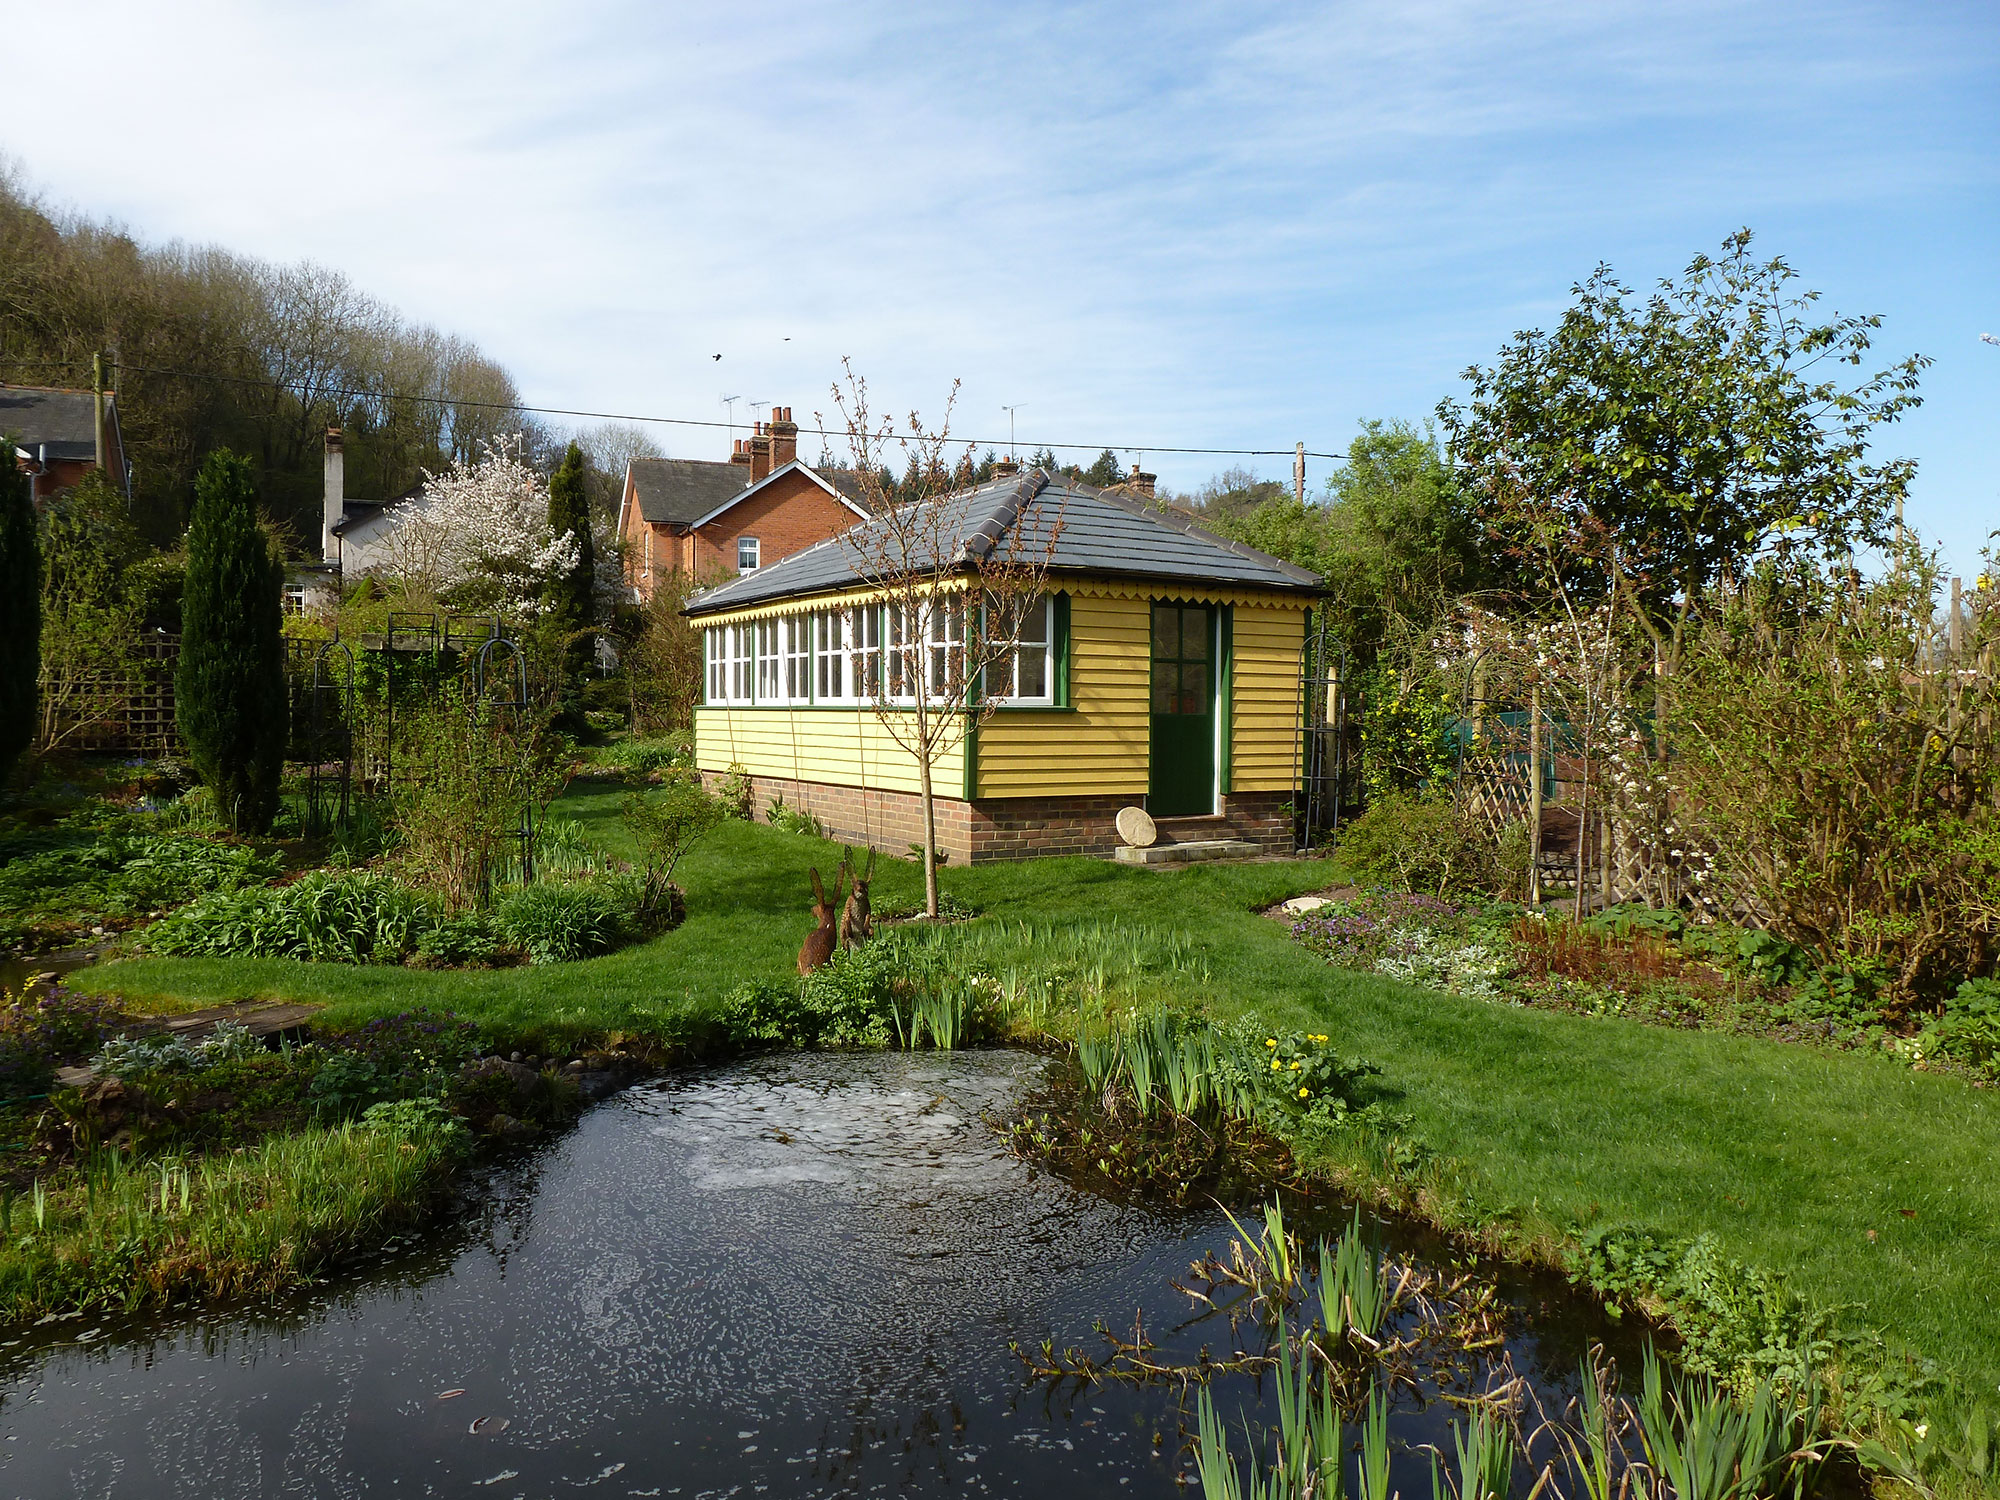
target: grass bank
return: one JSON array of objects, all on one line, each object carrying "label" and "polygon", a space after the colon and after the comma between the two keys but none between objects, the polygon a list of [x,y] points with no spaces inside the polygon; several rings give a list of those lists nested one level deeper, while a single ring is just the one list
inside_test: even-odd
[{"label": "grass bank", "polygon": [[[1824,1053],[1781,1043],[1495,1005],[1327,967],[1256,911],[1326,881],[1325,867],[1278,863],[1146,872],[1085,859],[946,871],[946,890],[986,913],[966,933],[1015,924],[1139,924],[1183,932],[1202,948],[1209,977],[1187,999],[1223,1020],[1252,1010],[1275,1024],[1323,1030],[1380,1065],[1420,1138],[1451,1164],[1459,1217],[1544,1234],[1578,1233],[1595,1225],[1636,1225],[1676,1238],[1711,1232],[1730,1257],[1785,1273],[1799,1292],[1839,1311],[1845,1326],[1883,1329],[1894,1347],[1935,1360],[1989,1397],[2000,1387],[2000,1300],[1991,1295],[1991,1266],[2000,1263],[2000,1093],[1909,1070],[1884,1056]],[[146,960],[108,965],[78,977],[81,985],[129,999],[192,1006],[257,995],[327,1002],[336,1025],[418,1005],[444,1006],[525,1041],[617,1031],[685,1037],[739,984],[787,980],[808,926],[806,865],[831,863],[825,843],[736,822],[697,848],[681,868],[691,916],[680,930],[616,955],[555,968],[433,973],[246,960]],[[560,810],[592,824],[617,849],[617,787],[582,782]],[[917,899],[918,870],[878,864],[877,907]]]},{"label": "grass bank", "polygon": [[17,1319],[91,1306],[127,1311],[193,1297],[228,1297],[273,1293],[295,1284],[335,1255],[419,1216],[445,1182],[462,1149],[462,1131],[341,1125],[273,1136],[239,1151],[140,1163],[106,1152],[52,1190],[43,1185],[0,1203],[0,1318]]}]

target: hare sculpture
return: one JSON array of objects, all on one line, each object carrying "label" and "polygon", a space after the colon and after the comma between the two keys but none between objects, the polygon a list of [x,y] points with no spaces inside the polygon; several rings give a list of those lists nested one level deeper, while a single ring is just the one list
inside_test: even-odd
[{"label": "hare sculpture", "polygon": [[817,926],[806,938],[799,953],[797,964],[800,975],[808,974],[827,963],[832,957],[837,941],[836,921],[840,910],[847,863],[844,856],[837,873],[832,900],[827,899],[817,867],[808,867],[814,896],[813,908]]},{"label": "hare sculpture", "polygon": [[850,891],[847,897],[841,924],[841,941],[843,946],[854,947],[865,943],[872,934],[870,888],[876,851],[870,849],[865,874],[857,861],[852,870]]}]

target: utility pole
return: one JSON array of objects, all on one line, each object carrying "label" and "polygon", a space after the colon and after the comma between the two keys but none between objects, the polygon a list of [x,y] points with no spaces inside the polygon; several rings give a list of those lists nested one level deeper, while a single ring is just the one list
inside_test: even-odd
[{"label": "utility pole", "polygon": [[1306,466],[1304,443],[1300,441],[1296,446],[1293,474],[1296,498],[1302,506],[1305,500]]},{"label": "utility pole", "polygon": [[94,404],[94,427],[95,461],[99,470],[107,470],[108,461],[106,406],[105,357],[102,351],[93,353],[92,372]]},{"label": "utility pole", "polygon": [[1013,461],[1016,457],[1015,450],[1015,415],[1019,404],[1013,405],[1003,405],[1002,409],[1009,414],[1010,421],[1009,460]]}]

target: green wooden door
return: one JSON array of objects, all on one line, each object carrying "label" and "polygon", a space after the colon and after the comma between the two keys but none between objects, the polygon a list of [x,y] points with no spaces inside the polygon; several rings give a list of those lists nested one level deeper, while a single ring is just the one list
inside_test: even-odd
[{"label": "green wooden door", "polygon": [[1151,613],[1151,710],[1149,811],[1155,816],[1209,815],[1215,812],[1215,710],[1214,611],[1208,606],[1154,602]]}]

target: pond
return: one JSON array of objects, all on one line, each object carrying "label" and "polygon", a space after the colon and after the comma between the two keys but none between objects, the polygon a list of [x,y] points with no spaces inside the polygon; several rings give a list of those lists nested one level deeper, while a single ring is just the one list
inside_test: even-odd
[{"label": "pond", "polygon": [[[1169,1284],[1234,1234],[1219,1210],[1166,1211],[1093,1197],[1017,1160],[981,1115],[1005,1109],[1044,1064],[1025,1052],[806,1054],[754,1059],[635,1086],[592,1110],[570,1134],[481,1178],[464,1213],[428,1236],[386,1249],[294,1300],[168,1320],[73,1318],[9,1333],[0,1347],[0,1471],[7,1494],[54,1496],[642,1495],[970,1494],[1169,1495],[1194,1478],[1181,1393],[1174,1386],[1032,1381],[1009,1343],[1103,1346],[1095,1322],[1130,1331],[1136,1318],[1165,1349],[1230,1348],[1229,1327]],[[1597,1314],[1555,1284],[1517,1276],[1501,1283],[1512,1363],[1545,1392],[1558,1393],[1589,1341],[1605,1336]],[[1391,1421],[1400,1442],[1443,1441],[1452,1407],[1405,1391]],[[1428,1461],[1408,1453],[1395,1476],[1404,1494],[1428,1494]],[[1235,1376],[1217,1392],[1232,1415],[1256,1387]],[[1438,1253],[1383,1225],[1392,1249]]]}]

